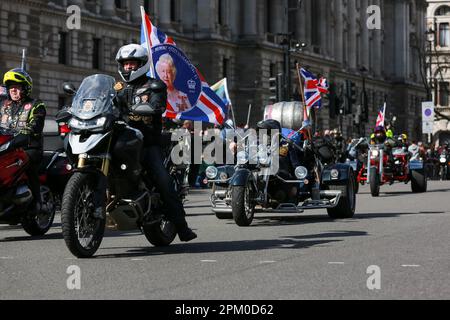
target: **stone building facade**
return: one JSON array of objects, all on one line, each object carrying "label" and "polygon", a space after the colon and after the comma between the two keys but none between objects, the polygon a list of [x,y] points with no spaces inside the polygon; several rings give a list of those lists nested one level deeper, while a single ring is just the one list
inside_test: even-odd
[{"label": "stone building facade", "polygon": [[431,60],[428,60],[428,69],[427,78],[434,103],[436,107],[436,112],[433,139],[437,145],[446,141],[450,144],[450,1],[434,0],[428,0],[429,4],[427,12],[427,29],[435,35],[429,39],[430,41],[428,49],[429,57],[431,56]]},{"label": "stone building facade", "polygon": [[[427,2],[423,0],[288,0],[3,0],[0,4],[0,73],[19,65],[21,48],[28,48],[29,70],[35,82],[35,92],[49,105],[50,113],[54,113],[65,100],[61,87],[62,81],[70,81],[77,85],[85,75],[102,72],[117,76],[117,68],[114,58],[119,47],[127,42],[140,40],[140,5],[144,5],[154,24],[172,37],[211,84],[226,76],[238,122],[246,122],[248,105],[252,104],[251,123],[262,119],[264,106],[270,103],[269,78],[284,71],[284,46],[280,44],[290,33],[293,49],[296,42],[305,42],[308,46],[301,52],[290,52],[292,86],[289,91],[294,91],[298,83],[294,66],[296,62],[309,67],[314,73],[324,75],[339,89],[347,79],[355,82],[359,96],[362,90],[364,77],[370,114],[369,121],[360,127],[367,133],[373,128],[378,110],[387,96],[388,117],[397,116],[397,130],[410,132],[413,137],[420,138],[421,102],[426,96],[421,74],[421,49],[425,42],[425,17]],[[325,105],[319,114],[319,127],[326,128],[341,125],[345,135],[358,135],[353,116],[334,117]],[[66,22],[70,15],[66,10],[71,4],[81,7],[81,29],[67,30]],[[380,7],[381,29],[368,29],[367,20],[372,16],[366,11],[371,4]]]}]

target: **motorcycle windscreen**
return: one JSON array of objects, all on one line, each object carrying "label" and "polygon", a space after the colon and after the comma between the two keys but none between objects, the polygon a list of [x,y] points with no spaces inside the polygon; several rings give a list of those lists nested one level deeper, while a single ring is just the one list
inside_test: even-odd
[{"label": "motorcycle windscreen", "polygon": [[113,105],[112,101],[116,94],[113,87],[114,87],[115,81],[113,77],[101,74],[95,74],[84,79],[74,98],[70,111],[73,116],[79,119],[86,120],[92,119],[103,114],[113,113]]}]

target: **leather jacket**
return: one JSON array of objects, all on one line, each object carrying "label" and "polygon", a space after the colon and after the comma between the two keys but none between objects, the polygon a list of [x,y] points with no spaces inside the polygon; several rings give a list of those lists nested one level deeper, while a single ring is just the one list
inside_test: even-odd
[{"label": "leather jacket", "polygon": [[[132,127],[142,132],[144,136],[144,146],[159,145],[161,144],[162,121],[162,116],[166,109],[167,97],[167,89],[165,85],[162,81],[144,76],[129,84],[124,84],[120,82],[116,85],[116,91],[118,91],[118,100],[119,106],[124,113],[128,115],[128,124]],[[130,108],[137,103],[149,103],[155,110],[154,115],[145,117],[133,115]]]}]

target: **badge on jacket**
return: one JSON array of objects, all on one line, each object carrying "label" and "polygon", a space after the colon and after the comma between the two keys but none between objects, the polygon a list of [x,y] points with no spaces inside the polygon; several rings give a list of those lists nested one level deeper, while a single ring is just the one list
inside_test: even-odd
[{"label": "badge on jacket", "polygon": [[115,83],[114,88],[115,91],[121,91],[124,87],[124,86],[123,82],[121,82],[119,81]]}]

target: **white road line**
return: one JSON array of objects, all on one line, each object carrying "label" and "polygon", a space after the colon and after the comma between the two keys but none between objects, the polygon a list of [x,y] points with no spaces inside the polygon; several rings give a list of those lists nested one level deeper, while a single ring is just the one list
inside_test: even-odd
[{"label": "white road line", "polygon": [[144,259],[142,258],[135,258],[131,259],[131,261],[144,261]]},{"label": "white road line", "polygon": [[201,262],[210,263],[214,263],[218,261],[216,260],[201,260]]},{"label": "white road line", "polygon": [[268,260],[266,261],[260,261],[260,264],[265,264],[276,263],[276,261]]},{"label": "white road line", "polygon": [[414,267],[412,268],[422,267],[419,265],[402,265],[402,267]]},{"label": "white road line", "polygon": [[12,257],[0,257],[0,259],[10,260],[15,258]]},{"label": "white road line", "polygon": [[342,262],[328,262],[328,264],[335,265],[343,265],[346,263]]}]

